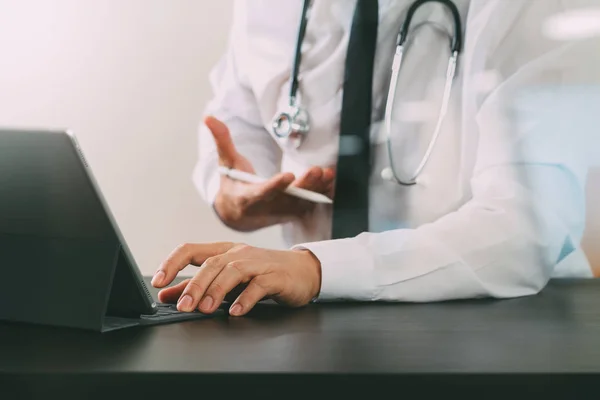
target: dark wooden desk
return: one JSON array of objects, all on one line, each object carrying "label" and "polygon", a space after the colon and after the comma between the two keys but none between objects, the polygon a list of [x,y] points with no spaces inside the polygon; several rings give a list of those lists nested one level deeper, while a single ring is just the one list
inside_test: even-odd
[{"label": "dark wooden desk", "polygon": [[477,391],[486,390],[477,385],[495,385],[516,395],[524,384],[536,394],[543,391],[570,390],[570,385],[577,385],[579,394],[583,384],[600,381],[595,375],[600,373],[600,280],[578,281],[554,281],[538,296],[500,301],[485,300],[416,305],[404,304],[349,304],[313,305],[295,311],[264,303],[246,318],[226,317],[154,327],[133,329],[101,334],[0,322],[0,399],[3,387],[21,388],[38,393],[63,387],[83,398],[116,388],[135,388],[149,394],[196,390],[210,383],[221,385],[227,394],[235,390],[246,390],[252,384],[280,384],[303,383],[293,393],[316,390],[309,383],[330,384],[340,393],[358,383],[392,384],[399,390],[417,389],[421,395],[432,389]]}]

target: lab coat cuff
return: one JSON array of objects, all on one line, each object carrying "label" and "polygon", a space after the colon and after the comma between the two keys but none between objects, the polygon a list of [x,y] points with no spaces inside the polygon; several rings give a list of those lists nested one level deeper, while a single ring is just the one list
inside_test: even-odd
[{"label": "lab coat cuff", "polygon": [[372,284],[373,276],[373,260],[369,255],[355,239],[340,239],[327,241],[301,244],[293,247],[293,250],[307,250],[312,252],[321,263],[321,289],[319,295],[312,301],[355,300],[367,301],[374,299],[376,287]]}]

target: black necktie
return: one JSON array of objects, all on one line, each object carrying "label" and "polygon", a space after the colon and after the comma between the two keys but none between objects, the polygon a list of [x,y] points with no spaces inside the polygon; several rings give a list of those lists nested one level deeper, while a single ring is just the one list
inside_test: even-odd
[{"label": "black necktie", "polygon": [[372,107],[371,102],[374,59],[377,39],[378,19],[378,0],[357,0],[349,41],[345,66],[340,132],[339,153],[336,174],[332,235],[333,239],[352,237],[369,230],[368,213],[370,162],[370,130]]}]

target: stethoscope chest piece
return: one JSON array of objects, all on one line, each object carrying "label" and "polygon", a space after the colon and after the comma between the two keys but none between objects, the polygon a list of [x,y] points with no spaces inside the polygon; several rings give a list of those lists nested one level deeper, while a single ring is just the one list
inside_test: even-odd
[{"label": "stethoscope chest piece", "polygon": [[295,148],[299,148],[310,129],[310,122],[308,113],[302,106],[291,104],[288,109],[277,114],[272,123],[272,131],[277,138],[290,144]]},{"label": "stethoscope chest piece", "polygon": [[301,49],[306,30],[309,13],[310,0],[305,0],[303,5],[299,30],[290,80],[290,85],[289,104],[287,109],[277,114],[272,122],[272,132],[280,141],[295,148],[299,148],[310,129],[309,115],[306,109],[302,107],[298,92],[301,57]]}]

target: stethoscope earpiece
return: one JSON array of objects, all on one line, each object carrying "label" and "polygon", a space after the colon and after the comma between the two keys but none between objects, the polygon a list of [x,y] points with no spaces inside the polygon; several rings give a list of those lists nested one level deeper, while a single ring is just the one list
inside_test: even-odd
[{"label": "stethoscope earpiece", "polygon": [[389,167],[385,167],[381,172],[381,178],[384,180],[392,182],[395,182],[394,174],[391,168]]}]

